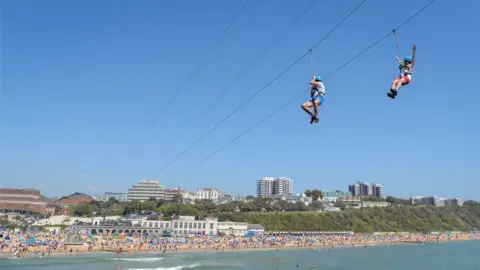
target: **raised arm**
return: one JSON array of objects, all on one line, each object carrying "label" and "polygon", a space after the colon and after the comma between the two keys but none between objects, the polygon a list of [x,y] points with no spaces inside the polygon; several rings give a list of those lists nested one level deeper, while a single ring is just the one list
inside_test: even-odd
[{"label": "raised arm", "polygon": [[412,56],[412,71],[415,67],[416,60],[415,62],[416,54],[416,45],[413,45],[412,48],[413,51]]}]

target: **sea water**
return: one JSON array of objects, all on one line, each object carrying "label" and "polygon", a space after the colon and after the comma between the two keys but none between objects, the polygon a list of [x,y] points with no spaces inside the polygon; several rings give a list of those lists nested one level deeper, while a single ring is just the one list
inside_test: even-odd
[{"label": "sea water", "polygon": [[36,258],[32,256],[17,259],[12,256],[0,257],[0,269],[22,269],[63,270],[67,269],[78,270],[116,270],[118,265],[121,269],[163,270],[192,269],[202,270],[207,269],[227,270],[240,269],[258,270],[263,269],[281,270],[292,269],[310,269],[314,263],[318,269],[324,270],[339,269],[372,270],[413,270],[417,269],[454,270],[469,270],[480,269],[480,261],[478,257],[480,253],[480,241],[458,241],[446,243],[417,245],[409,244],[394,246],[354,247],[345,247],[329,249],[319,248],[315,250],[309,249],[286,249],[262,251],[252,251],[205,253],[188,253],[168,254],[164,257],[151,253],[128,256],[124,253],[120,258],[113,254],[72,254],[72,256],[54,256],[42,258]]}]

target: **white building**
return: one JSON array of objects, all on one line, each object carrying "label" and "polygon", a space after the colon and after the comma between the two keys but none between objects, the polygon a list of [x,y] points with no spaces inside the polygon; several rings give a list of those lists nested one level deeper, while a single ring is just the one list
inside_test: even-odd
[{"label": "white building", "polygon": [[411,197],[410,200],[412,204],[432,205],[435,206],[445,206],[448,199],[443,197],[435,196],[427,196],[429,197],[421,196],[417,196],[415,197]]},{"label": "white building", "polygon": [[463,206],[464,200],[461,198],[451,198],[453,199],[449,199],[445,200],[445,205],[448,206]]},{"label": "white building", "polygon": [[238,222],[226,221],[224,222],[217,222],[217,232],[225,235],[228,236],[232,235],[237,236],[242,236],[246,234],[248,230],[248,223],[244,222]]},{"label": "white building", "polygon": [[293,194],[293,181],[290,179],[286,177],[279,177],[275,179],[273,185],[273,190],[274,194],[281,195],[288,195]]},{"label": "white building", "polygon": [[390,203],[388,202],[379,202],[367,201],[363,201],[360,203],[360,207],[385,207],[390,206]]},{"label": "white building", "polygon": [[180,216],[178,220],[171,220],[172,226],[172,231],[174,235],[188,235],[197,233],[201,233],[207,235],[217,235],[217,218],[207,218],[204,220],[195,220],[195,217],[187,216]]},{"label": "white building", "polygon": [[164,188],[159,181],[151,180],[143,180],[138,184],[134,184],[128,191],[128,201],[137,200],[142,201],[146,201],[152,197],[158,200],[164,200],[165,198]]},{"label": "white building", "polygon": [[128,195],[127,193],[113,192],[106,192],[102,195],[92,196],[95,200],[107,202],[110,198],[113,198],[117,200],[117,201],[124,202],[128,200]]},{"label": "white building", "polygon": [[267,197],[273,195],[273,183],[275,179],[274,177],[263,177],[258,180],[257,181],[257,197],[261,198],[262,197]]},{"label": "white building", "polygon": [[196,195],[196,193],[188,192],[182,192],[183,203],[188,204],[193,204],[197,198]]},{"label": "white building", "polygon": [[274,195],[293,195],[293,181],[286,177],[261,177],[257,182],[257,197],[268,197]]},{"label": "white building", "polygon": [[196,198],[200,200],[210,200],[215,201],[219,198],[221,194],[219,190],[215,188],[198,188],[196,194]]},{"label": "white building", "polygon": [[384,189],[384,187],[382,185],[378,184],[373,184],[373,195],[378,197],[385,198]]}]

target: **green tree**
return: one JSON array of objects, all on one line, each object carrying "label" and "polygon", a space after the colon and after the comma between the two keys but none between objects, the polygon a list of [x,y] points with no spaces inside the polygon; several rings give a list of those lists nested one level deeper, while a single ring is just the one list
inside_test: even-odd
[{"label": "green tree", "polygon": [[312,210],[323,210],[324,208],[323,204],[322,202],[317,200],[318,201],[314,201],[307,206]]},{"label": "green tree", "polygon": [[296,201],[295,204],[295,210],[298,211],[306,211],[307,209],[307,207],[304,202],[298,201]]},{"label": "green tree", "polygon": [[313,201],[316,201],[320,199],[323,199],[323,192],[317,189],[313,189],[311,192],[311,196]]},{"label": "green tree", "polygon": [[388,202],[392,204],[393,205],[411,205],[411,204],[410,200],[399,198],[398,198],[391,196],[387,196],[386,198],[386,202]]},{"label": "green tree", "polygon": [[342,211],[346,209],[346,204],[341,200],[339,199],[338,198],[334,204],[334,207],[339,207]]},{"label": "green tree", "polygon": [[480,206],[480,202],[479,202],[472,200],[469,200],[465,201],[463,205],[466,206]]},{"label": "green tree", "polygon": [[71,215],[80,217],[93,215],[92,214],[91,206],[90,205],[86,203],[83,203],[76,206],[70,207],[69,210]]}]

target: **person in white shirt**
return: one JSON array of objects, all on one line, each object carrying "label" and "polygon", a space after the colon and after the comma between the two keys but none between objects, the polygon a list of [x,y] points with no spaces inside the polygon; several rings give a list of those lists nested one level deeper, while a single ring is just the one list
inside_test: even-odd
[{"label": "person in white shirt", "polygon": [[[311,119],[310,124],[319,122],[318,115],[319,106],[323,104],[324,100],[325,92],[325,87],[323,83],[322,82],[322,77],[320,76],[313,76],[313,78],[310,83],[311,85],[311,89],[310,94],[311,100],[304,103],[301,106],[304,111],[311,116]],[[310,108],[314,107],[314,113],[311,112]]]},{"label": "person in white shirt", "polygon": [[390,92],[387,93],[387,96],[393,99],[398,95],[398,91],[402,86],[407,85],[410,83],[415,66],[416,49],[416,45],[413,45],[412,49],[413,51],[412,57],[408,56],[404,58],[403,63],[397,55],[396,58],[399,64],[400,73],[399,77],[392,81]]}]

